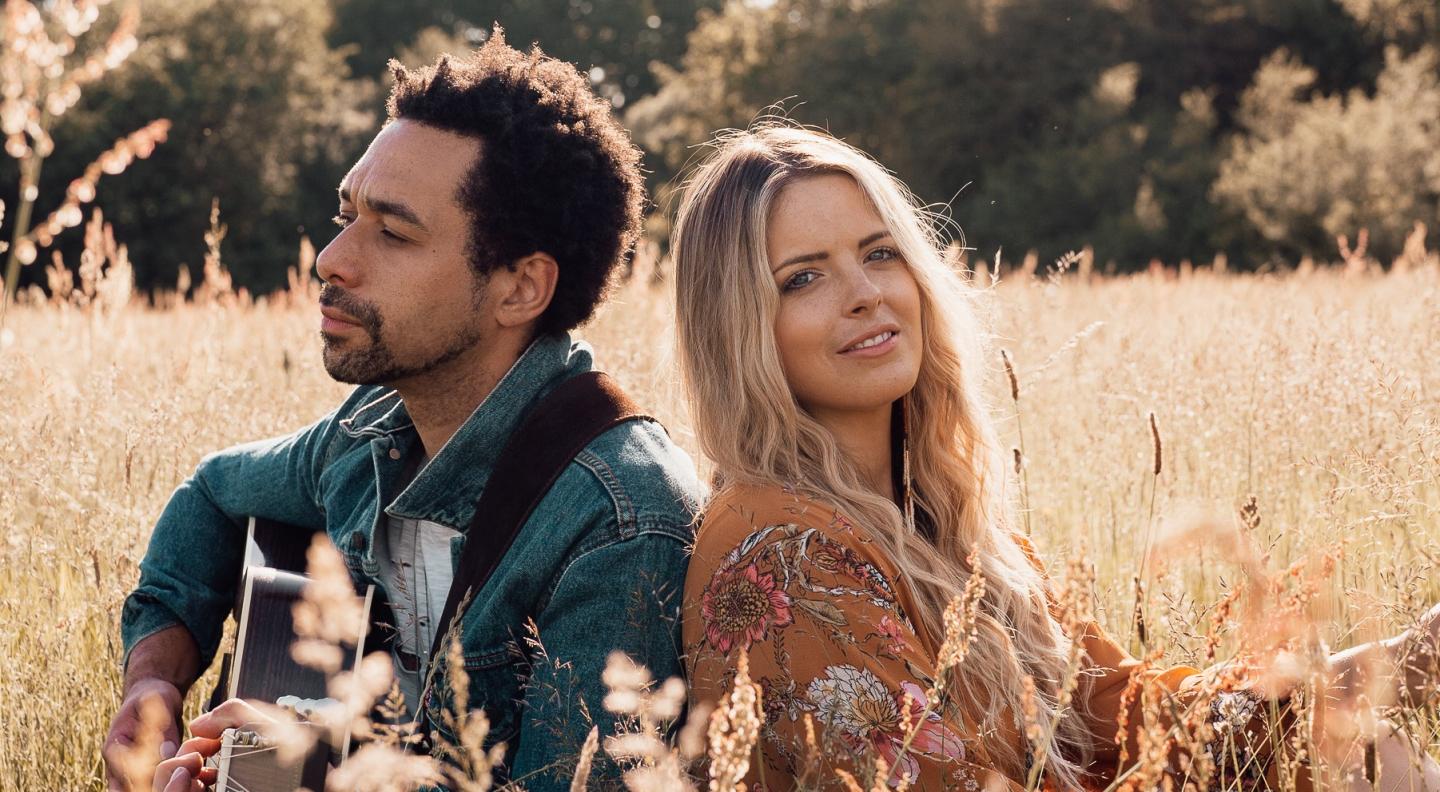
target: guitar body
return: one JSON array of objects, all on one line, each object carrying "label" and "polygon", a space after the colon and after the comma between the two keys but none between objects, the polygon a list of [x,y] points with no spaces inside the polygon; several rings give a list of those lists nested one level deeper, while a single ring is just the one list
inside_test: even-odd
[{"label": "guitar body", "polygon": [[[247,547],[235,612],[238,627],[233,655],[227,657],[228,667],[223,668],[221,685],[214,699],[239,698],[277,704],[284,696],[319,702],[328,697],[326,676],[322,672],[295,662],[289,649],[297,639],[291,607],[302,597],[309,580],[304,575],[307,551],[315,534],[308,529],[251,517],[247,534]],[[349,752],[349,731],[338,746],[321,740],[302,762],[287,767],[276,761],[273,747],[251,744],[246,734],[229,731],[217,759],[219,772],[215,790],[241,792],[291,792],[299,787],[323,790],[332,755],[342,758]],[[359,660],[365,635],[354,636],[354,652],[348,653],[341,671],[352,671]],[[368,587],[363,596],[367,624],[374,588]]]}]

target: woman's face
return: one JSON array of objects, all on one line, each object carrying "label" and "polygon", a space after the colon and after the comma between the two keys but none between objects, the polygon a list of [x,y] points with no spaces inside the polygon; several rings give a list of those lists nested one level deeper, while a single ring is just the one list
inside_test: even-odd
[{"label": "woman's face", "polygon": [[801,406],[823,423],[848,413],[871,412],[885,407],[913,389],[922,360],[920,290],[885,224],[852,178],[839,173],[803,177],[781,189],[768,219],[767,253],[780,300],[774,331],[787,381]]}]

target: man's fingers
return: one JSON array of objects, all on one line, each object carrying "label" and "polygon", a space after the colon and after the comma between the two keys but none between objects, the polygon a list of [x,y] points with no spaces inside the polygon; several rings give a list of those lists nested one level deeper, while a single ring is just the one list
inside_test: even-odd
[{"label": "man's fingers", "polygon": [[157,765],[153,777],[152,792],[174,792],[178,790],[188,792],[193,788],[191,782],[198,776],[203,765],[203,758],[197,753],[182,753]]},{"label": "man's fingers", "polygon": [[172,755],[181,755],[191,753],[197,753],[205,757],[211,756],[219,751],[221,746],[221,740],[216,738],[198,737],[192,737],[180,746],[178,750]]},{"label": "man's fingers", "polygon": [[190,731],[195,736],[218,739],[225,729],[268,720],[271,719],[249,703],[241,699],[229,699],[210,711],[192,720],[189,725]]}]

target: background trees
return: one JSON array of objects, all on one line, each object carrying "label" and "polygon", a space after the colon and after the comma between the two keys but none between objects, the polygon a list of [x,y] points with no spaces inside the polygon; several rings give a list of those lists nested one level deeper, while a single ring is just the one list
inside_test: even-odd
[{"label": "background trees", "polygon": [[[40,214],[95,152],[154,117],[173,120],[169,140],[144,164],[101,184],[98,201],[130,247],[141,287],[172,284],[180,264],[198,265],[212,197],[219,197],[228,232],[224,257],[237,283],[260,291],[280,284],[301,235],[326,243],[335,185],[379,126],[390,56],[416,64],[481,41],[498,21],[514,44],[538,41],[548,53],[577,62],[618,109],[647,153],[652,190],[663,211],[673,181],[716,129],[745,125],[766,112],[780,112],[850,139],[896,171],[923,200],[946,207],[979,255],[1017,257],[1033,247],[1045,258],[1088,244],[1120,270],[1226,252],[1235,267],[1334,255],[1334,236],[1369,229],[1372,252],[1383,258],[1397,251],[1418,220],[1440,228],[1440,12],[1433,0],[529,0],[330,1],[317,3],[145,0],[138,50],[114,76],[92,87],[53,131],[58,147],[43,173]],[[651,230],[666,230],[662,211]]]}]

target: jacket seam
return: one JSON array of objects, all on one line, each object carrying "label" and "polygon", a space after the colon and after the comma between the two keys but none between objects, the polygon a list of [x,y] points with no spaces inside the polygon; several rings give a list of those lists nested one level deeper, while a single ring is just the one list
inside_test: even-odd
[{"label": "jacket seam", "polygon": [[593,474],[609,496],[615,509],[615,516],[617,527],[622,538],[635,535],[636,521],[636,512],[628,493],[613,468],[602,458],[588,447],[578,452],[573,461]]},{"label": "jacket seam", "polygon": [[555,576],[554,581],[538,604],[536,610],[537,616],[547,610],[556,591],[560,588],[571,569],[584,558],[600,550],[629,541],[634,541],[647,536],[656,536],[666,538],[679,543],[683,549],[688,547],[690,542],[665,529],[669,524],[656,520],[642,523],[634,535],[627,538],[615,538],[578,551],[565,561],[559,574]]}]

